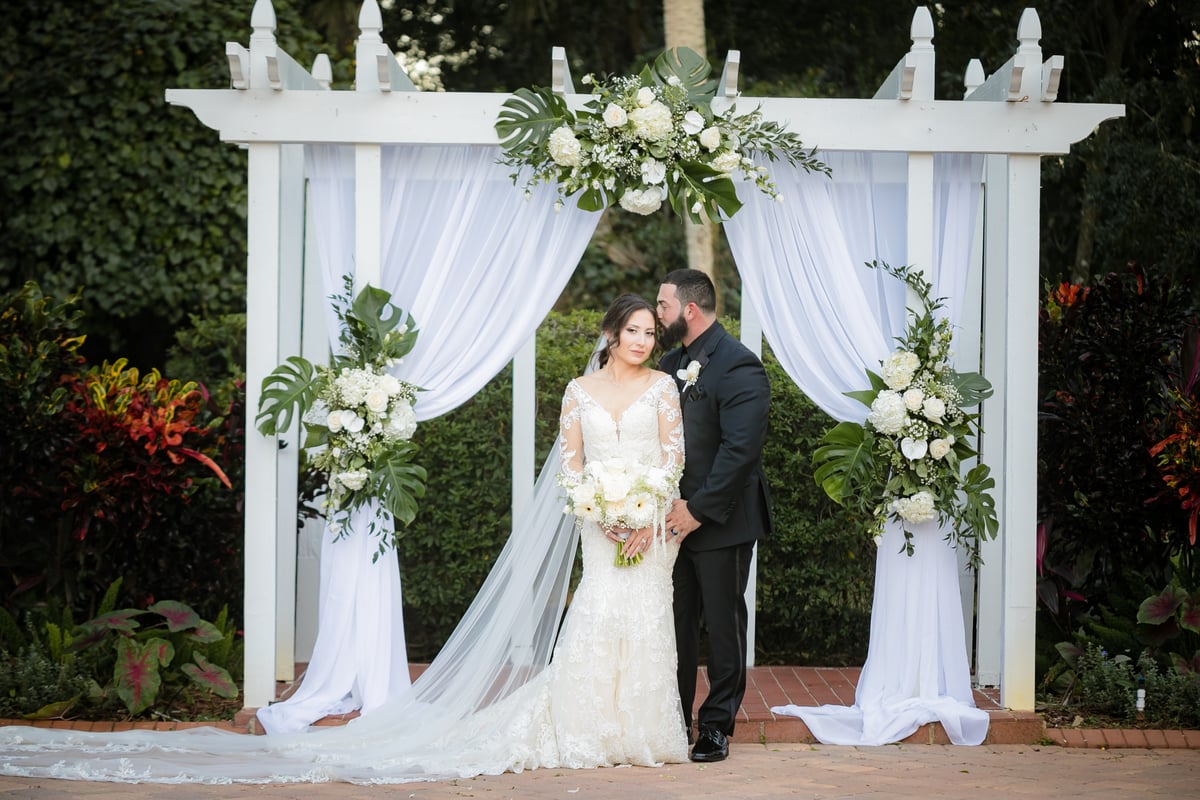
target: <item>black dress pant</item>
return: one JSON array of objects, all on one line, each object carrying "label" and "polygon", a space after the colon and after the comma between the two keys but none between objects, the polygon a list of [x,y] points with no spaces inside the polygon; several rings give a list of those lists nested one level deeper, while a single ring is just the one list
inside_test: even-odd
[{"label": "black dress pant", "polygon": [[746,660],[748,615],[745,598],[754,544],[746,543],[714,550],[691,552],[682,546],[674,568],[674,610],[678,663],[678,680],[684,720],[690,731],[695,698],[702,621],[709,637],[707,668],[710,690],[697,715],[698,725],[717,729],[731,736],[746,687]]}]

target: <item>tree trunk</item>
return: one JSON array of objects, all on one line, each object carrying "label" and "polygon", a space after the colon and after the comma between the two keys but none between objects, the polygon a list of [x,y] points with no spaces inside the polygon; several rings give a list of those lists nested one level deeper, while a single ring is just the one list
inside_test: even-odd
[{"label": "tree trunk", "polygon": [[[704,13],[702,0],[664,0],[663,11],[666,48],[687,47],[706,57]],[[714,252],[714,226],[709,223],[694,224],[689,219],[684,219],[688,266],[706,273],[716,283]],[[718,311],[721,305],[720,292],[718,292]]]}]

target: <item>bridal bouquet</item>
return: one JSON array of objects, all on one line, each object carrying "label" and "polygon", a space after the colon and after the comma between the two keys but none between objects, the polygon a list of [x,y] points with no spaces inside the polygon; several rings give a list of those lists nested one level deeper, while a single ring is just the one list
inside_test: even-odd
[{"label": "bridal bouquet", "polygon": [[[575,515],[579,520],[592,520],[605,528],[626,528],[634,530],[647,527],[662,528],[666,512],[672,500],[677,494],[679,471],[670,471],[650,465],[618,459],[589,462],[579,476],[558,475],[558,481],[567,491],[568,501],[563,513]],[[625,556],[622,544],[617,546],[614,564],[621,566],[629,566],[641,562],[642,555]]]},{"label": "bridal bouquet", "polygon": [[668,49],[638,75],[597,81],[589,74],[581,82],[592,85],[591,99],[575,114],[563,98],[547,88],[518,89],[504,105],[495,126],[504,152],[501,163],[517,168],[512,177],[516,183],[524,166],[532,168],[525,191],[542,182],[557,181],[560,199],[578,193],[578,207],[592,212],[618,204],[624,209],[644,216],[656,212],[667,199],[676,213],[698,223],[704,216],[714,223],[733,215],[741,206],[731,176],[746,175],[764,193],[783,200],[764,167],[756,167],[750,155],[759,151],[772,161],[781,159],[810,171],[830,172],[798,138],[775,122],[764,120],[760,110],[737,116],[734,105],[718,113],[712,106],[717,87],[707,60],[688,48]]},{"label": "bridal bouquet", "polygon": [[905,334],[897,340],[899,347],[881,363],[881,374],[866,371],[872,389],[846,393],[871,408],[864,423],[842,422],[826,433],[823,445],[814,452],[815,478],[832,500],[870,515],[877,544],[887,518],[905,525],[905,551],[913,555],[912,536],[906,525],[934,521],[954,523],[946,537],[967,551],[972,567],[980,564],[979,543],[981,538],[994,538],[999,527],[989,490],[995,486],[988,467],[980,462],[964,474],[963,462],[978,455],[971,445],[978,433],[978,415],[966,412],[991,394],[991,384],[977,373],[958,373],[950,366],[952,333],[949,320],[933,316],[942,303],[929,297],[933,286],[910,267],[893,268],[886,265],[882,268],[904,281],[920,299],[922,310],[911,317]]},{"label": "bridal bouquet", "polygon": [[[314,467],[325,474],[327,491],[323,506],[332,529],[339,538],[347,533],[351,513],[378,497],[385,514],[407,526],[417,514],[417,498],[424,495],[425,469],[413,463],[416,446],[410,441],[417,426],[413,405],[417,388],[396,378],[388,372],[414,347],[417,335],[412,319],[390,303],[390,293],[367,285],[350,304],[353,281],[347,276],[344,295],[333,296],[334,308],[342,327],[340,337],[341,353],[333,356],[328,366],[316,367],[300,356],[290,357],[264,380],[256,423],[261,433],[269,436],[288,430],[297,411],[306,430],[305,448]],[[396,541],[394,525],[391,537],[382,537],[375,559]]]}]

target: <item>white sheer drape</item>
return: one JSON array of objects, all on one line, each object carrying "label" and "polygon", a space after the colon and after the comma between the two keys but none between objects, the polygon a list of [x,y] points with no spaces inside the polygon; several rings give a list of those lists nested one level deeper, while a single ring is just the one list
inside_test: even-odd
[{"label": "white sheer drape", "polygon": [[[508,175],[508,169],[497,165],[498,148],[478,146],[390,146],[383,149],[381,210],[382,248],[381,288],[391,292],[395,304],[412,314],[420,331],[417,346],[397,369],[397,376],[423,388],[415,408],[420,421],[446,413],[470,398],[504,367],[545,317],[569,279],[600,217],[569,206],[556,214],[554,187],[542,186],[527,201]],[[358,708],[366,715],[402,693],[409,685],[398,562],[393,550],[371,563],[370,555],[376,545],[359,519],[348,537],[335,541],[327,528],[322,539],[320,604],[317,640],[301,685],[292,698],[259,711],[259,719],[271,734],[299,730],[322,717]],[[306,150],[317,243],[327,295],[342,292],[344,275],[354,273],[354,149],[321,145]],[[325,314],[330,341],[336,345],[338,331],[336,316]],[[374,506],[363,513],[366,520],[379,512]],[[354,646],[347,637],[369,644]]]},{"label": "white sheer drape", "polygon": [[[906,173],[903,156],[860,153],[826,153],[834,178],[774,167],[771,172],[786,200],[777,204],[759,193],[747,192],[745,207],[725,227],[745,287],[773,350],[792,379],[814,402],[837,420],[863,420],[868,409],[843,393],[867,388],[865,368],[876,370],[904,327],[906,292],[902,283],[863,264],[875,260],[896,265],[905,263]],[[986,733],[988,715],[973,708],[958,586],[958,568],[951,546],[936,536],[922,536],[920,558],[897,557],[893,530],[878,551],[871,642],[853,707],[776,707],[773,712],[801,716],[817,738],[826,743],[881,744],[903,738],[924,723],[939,718],[955,743],[978,744]],[[980,189],[982,157],[937,155],[934,164],[935,204],[935,263],[929,266],[935,294],[946,298],[946,312],[955,323],[961,316]],[[920,679],[897,683],[891,676],[912,673]]]}]

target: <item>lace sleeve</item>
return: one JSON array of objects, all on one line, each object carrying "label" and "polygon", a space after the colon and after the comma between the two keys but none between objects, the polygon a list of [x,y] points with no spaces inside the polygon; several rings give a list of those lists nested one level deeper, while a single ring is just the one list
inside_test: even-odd
[{"label": "lace sleeve", "polygon": [[660,439],[662,463],[663,468],[673,473],[682,472],[685,454],[684,429],[678,391],[672,378],[665,376],[662,380],[663,388],[658,395],[658,424]]},{"label": "lace sleeve", "polygon": [[560,427],[558,443],[562,474],[569,481],[577,481],[582,478],[583,466],[583,450],[580,402],[574,390],[573,380],[567,387],[563,397],[560,419]]}]

